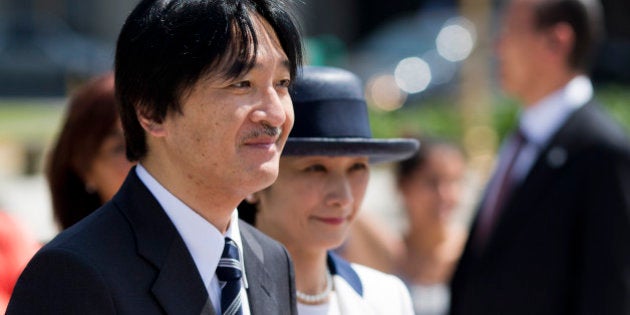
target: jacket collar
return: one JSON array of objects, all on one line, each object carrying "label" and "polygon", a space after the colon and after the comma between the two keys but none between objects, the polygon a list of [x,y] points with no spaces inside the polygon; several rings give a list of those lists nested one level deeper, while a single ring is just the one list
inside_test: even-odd
[{"label": "jacket collar", "polygon": [[360,278],[356,272],[349,263],[334,253],[329,251],[327,257],[327,261],[328,267],[332,275],[337,275],[344,279],[356,292],[359,296],[363,296],[363,287]]},{"label": "jacket collar", "polygon": [[240,228],[243,244],[243,254],[248,258],[244,261],[245,268],[249,274],[255,276],[248,278],[249,289],[247,290],[250,310],[252,314],[272,314],[276,312],[275,297],[270,293],[276,291],[273,279],[265,267],[265,258],[262,245],[258,242],[247,224],[239,219]]},{"label": "jacket collar", "polygon": [[113,198],[113,203],[118,207],[129,222],[135,237],[138,254],[154,267],[157,271],[156,279],[151,290],[156,299],[168,314],[213,314],[212,308],[208,309],[208,295],[193,260],[184,243],[166,214],[156,200],[136,175],[135,166],[130,171],[120,190]]}]

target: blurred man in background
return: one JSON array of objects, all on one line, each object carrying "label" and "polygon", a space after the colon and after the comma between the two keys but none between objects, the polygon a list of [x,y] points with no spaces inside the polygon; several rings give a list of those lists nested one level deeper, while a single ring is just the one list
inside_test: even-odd
[{"label": "blurred man in background", "polygon": [[470,237],[452,281],[452,314],[508,314],[512,315],[525,314],[630,314],[630,147],[624,131],[607,115],[593,98],[593,88],[587,74],[602,26],[599,3],[594,0],[513,0],[508,4],[499,40],[497,44],[501,83],[505,91],[519,100],[523,107],[518,126],[501,148],[497,167],[488,186],[473,224]]}]

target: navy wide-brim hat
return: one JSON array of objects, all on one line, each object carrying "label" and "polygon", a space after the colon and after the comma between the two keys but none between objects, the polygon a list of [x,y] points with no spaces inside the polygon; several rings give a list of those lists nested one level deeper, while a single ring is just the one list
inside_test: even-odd
[{"label": "navy wide-brim hat", "polygon": [[350,72],[339,68],[312,66],[305,66],[300,71],[290,90],[295,114],[295,122],[282,154],[284,156],[310,156],[314,155],[333,156],[368,156],[371,163],[391,162],[406,159],[418,150],[419,144],[418,140],[397,138],[389,139],[376,139],[372,138],[366,102],[364,98],[361,82],[357,76]]}]

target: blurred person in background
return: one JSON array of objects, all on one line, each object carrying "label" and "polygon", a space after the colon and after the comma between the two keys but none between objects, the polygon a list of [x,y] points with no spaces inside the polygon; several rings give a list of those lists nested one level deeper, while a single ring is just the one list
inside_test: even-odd
[{"label": "blurred person in background", "polygon": [[298,310],[300,315],[333,314],[413,314],[409,293],[400,279],[361,265],[351,264],[330,251],[342,243],[358,213],[368,184],[370,162],[394,161],[407,157],[417,149],[417,141],[410,139],[372,139],[367,109],[359,79],[354,74],[341,69],[328,67],[304,67],[290,91],[294,106],[295,124],[281,157],[278,179],[268,188],[250,195],[239,207],[239,212],[245,220],[254,223],[257,228],[282,243],[290,253],[295,267]]},{"label": "blurred person in background", "polygon": [[8,213],[0,209],[0,313],[4,314],[17,279],[24,268],[35,252],[40,248],[40,244],[22,223]]},{"label": "blurred person in background", "polygon": [[593,96],[593,87],[588,74],[603,23],[599,1],[593,0],[513,0],[508,2],[497,46],[501,85],[506,92],[521,102],[523,109],[514,132],[506,139],[499,152],[498,163],[486,190],[473,223],[470,236],[451,283],[452,293],[451,315],[475,314],[498,315],[630,314],[630,146],[626,133],[602,108]]},{"label": "blurred person in background", "polygon": [[425,137],[420,139],[421,146],[419,151],[410,158],[397,163],[396,172],[396,183],[406,215],[408,226],[404,235],[404,250],[399,262],[398,272],[409,288],[414,304],[416,315],[447,315],[450,298],[448,283],[467,237],[467,231],[463,223],[455,221],[456,211],[460,209],[463,192],[464,177],[466,170],[466,158],[461,148],[455,144],[442,139]]},{"label": "blurred person in background", "polygon": [[77,89],[70,99],[61,131],[50,153],[45,170],[51,194],[54,216],[61,229],[68,228],[110,200],[121,185],[133,164],[126,159],[124,135],[117,109],[114,85],[114,76],[111,72],[93,79]]}]

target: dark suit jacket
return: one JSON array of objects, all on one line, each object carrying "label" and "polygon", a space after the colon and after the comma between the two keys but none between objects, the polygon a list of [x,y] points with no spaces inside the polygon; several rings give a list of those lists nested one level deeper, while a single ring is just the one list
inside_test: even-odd
[{"label": "dark suit jacket", "polygon": [[472,227],[471,236],[451,282],[452,296],[451,314],[498,315],[534,314],[538,315],[587,314],[630,314],[630,149],[624,133],[595,103],[591,102],[575,112],[552,138],[548,146],[544,148],[529,173],[507,200],[492,234],[483,249],[478,248],[475,238],[476,221]]},{"label": "dark suit jacket", "polygon": [[[28,265],[18,281],[9,305],[8,314],[214,314],[207,292],[191,256],[178,232],[162,208],[137,176],[134,167],[122,187],[113,200],[82,221],[60,234],[38,252]],[[295,293],[292,265],[286,249],[244,222],[239,221],[248,283],[248,298],[252,314],[296,314]]]}]

